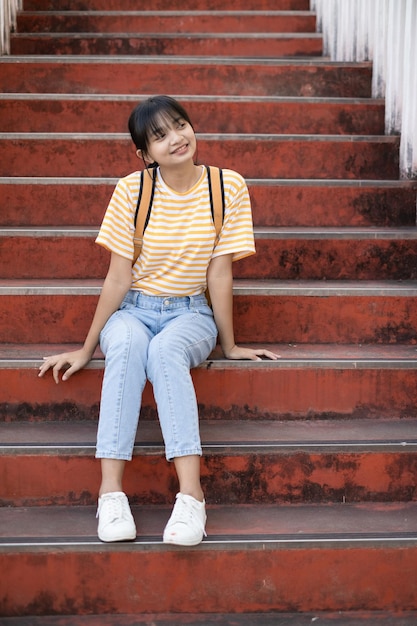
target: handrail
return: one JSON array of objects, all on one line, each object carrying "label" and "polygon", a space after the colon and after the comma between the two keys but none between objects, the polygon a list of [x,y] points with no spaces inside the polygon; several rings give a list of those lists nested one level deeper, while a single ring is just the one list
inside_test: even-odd
[{"label": "handrail", "polygon": [[0,55],[10,54],[10,32],[16,29],[16,18],[17,12],[23,8],[23,0],[0,0]]},{"label": "handrail", "polygon": [[323,42],[324,54],[334,61],[373,61],[372,95],[376,98],[385,98],[385,133],[390,134],[401,134],[400,153],[400,174],[402,178],[417,178],[417,73],[415,67],[417,56],[417,0],[310,0],[310,7],[317,15],[317,30],[323,34]]}]

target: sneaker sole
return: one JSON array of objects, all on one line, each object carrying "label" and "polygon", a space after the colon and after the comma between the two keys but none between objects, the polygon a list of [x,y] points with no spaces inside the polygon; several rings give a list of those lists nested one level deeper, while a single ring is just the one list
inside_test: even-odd
[{"label": "sneaker sole", "polygon": [[189,547],[195,546],[200,544],[203,540],[203,538],[199,540],[185,541],[187,540],[175,540],[168,538],[163,537],[163,543],[169,545],[175,545]]},{"label": "sneaker sole", "polygon": [[135,535],[125,536],[118,536],[109,538],[105,538],[99,535],[98,536],[99,540],[103,542],[108,543],[117,542],[130,541],[134,541],[137,536],[135,532]]}]

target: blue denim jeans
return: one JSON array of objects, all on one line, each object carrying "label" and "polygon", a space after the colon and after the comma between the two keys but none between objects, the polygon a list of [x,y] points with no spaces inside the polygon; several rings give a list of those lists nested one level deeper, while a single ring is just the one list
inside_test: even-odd
[{"label": "blue denim jeans", "polygon": [[152,384],[165,446],[166,459],[170,460],[181,456],[202,454],[199,430],[198,408],[190,370],[205,360],[216,345],[217,331],[212,312],[204,296],[174,297],[147,296],[137,291],[130,290],[126,296],[119,310],[112,315],[101,332],[100,345],[105,357],[105,371],[103,381],[97,441],[96,458],[131,460],[138,423],[143,389],[148,378]]}]

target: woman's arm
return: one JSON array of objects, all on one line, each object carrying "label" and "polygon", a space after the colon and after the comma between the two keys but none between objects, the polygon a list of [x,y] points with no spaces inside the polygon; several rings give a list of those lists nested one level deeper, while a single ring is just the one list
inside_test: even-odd
[{"label": "woman's arm", "polygon": [[40,378],[52,367],[55,382],[58,383],[60,370],[69,366],[63,375],[61,380],[67,380],[72,374],[81,369],[90,361],[99,342],[100,332],[109,318],[119,307],[124,297],[131,286],[132,279],[131,277],[132,265],[131,261],[112,252],[109,267],[97,305],[93,320],[82,348],[78,350],[46,357],[43,364],[40,368],[39,374]]},{"label": "woman's arm", "polygon": [[220,344],[226,358],[231,359],[240,359],[261,360],[261,356],[276,360],[280,356],[264,349],[255,350],[238,346],[235,343],[233,323],[233,285],[232,262],[232,254],[226,254],[212,259],[209,265],[207,273],[207,283],[208,287],[215,320],[219,335]]}]

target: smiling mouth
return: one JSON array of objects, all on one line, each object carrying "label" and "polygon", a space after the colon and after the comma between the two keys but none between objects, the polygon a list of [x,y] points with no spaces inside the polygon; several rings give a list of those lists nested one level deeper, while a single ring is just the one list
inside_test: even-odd
[{"label": "smiling mouth", "polygon": [[176,154],[176,153],[184,151],[187,147],[188,149],[188,144],[185,144],[183,145],[172,152],[172,154]]}]

